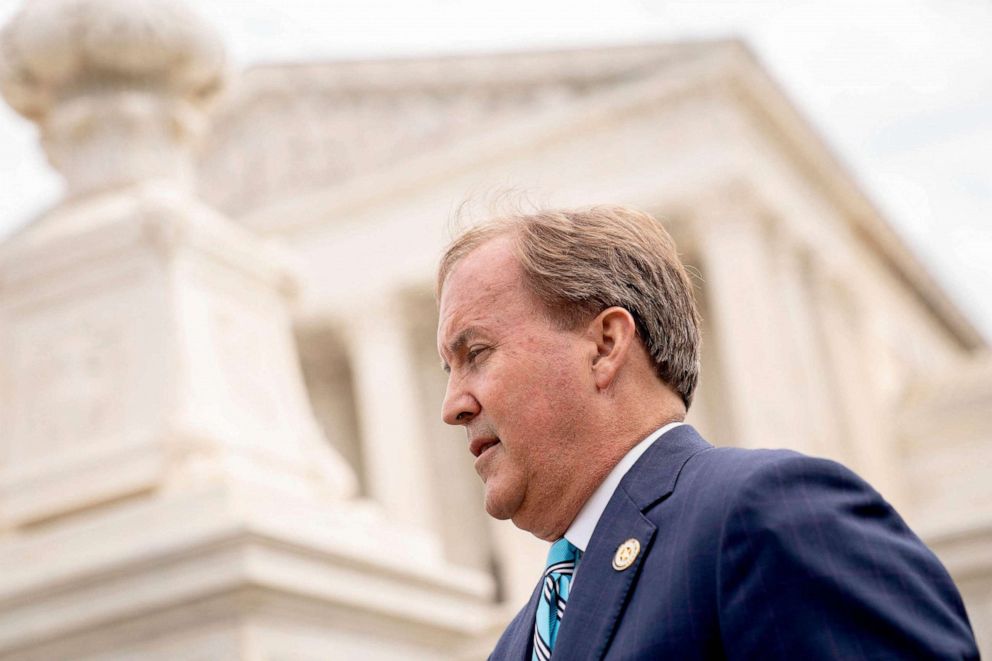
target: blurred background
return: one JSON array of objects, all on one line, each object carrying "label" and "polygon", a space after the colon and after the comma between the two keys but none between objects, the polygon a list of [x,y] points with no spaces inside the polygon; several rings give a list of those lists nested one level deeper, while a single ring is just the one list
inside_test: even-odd
[{"label": "blurred background", "polygon": [[[737,36],[743,38],[807,120],[819,132],[888,218],[986,334],[992,331],[992,312],[987,302],[992,286],[992,230],[988,221],[992,200],[992,80],[991,5],[979,0],[926,0],[859,2],[752,0],[744,2],[619,0],[613,3],[509,0],[495,10],[483,3],[432,1],[334,2],[333,6],[301,0],[262,2],[208,0],[196,3],[197,11],[221,33],[232,66],[239,68],[274,62],[293,63],[465,53],[492,53],[676,42]],[[0,233],[8,233],[57,198],[60,178],[46,166],[31,125],[4,106],[0,107],[0,170],[7,185],[0,197]],[[0,0],[0,21],[7,21],[22,3],[17,0]]]},{"label": "blurred background", "polygon": [[977,1],[835,2],[503,2],[498,10],[466,2],[176,2],[169,0],[0,0],[0,83],[6,102],[0,110],[0,348],[0,658],[456,658],[484,658],[505,623],[530,594],[547,546],[486,515],[462,434],[437,420],[444,381],[434,347],[433,267],[459,209],[476,218],[507,197],[561,207],[615,202],[640,207],[663,219],[697,277],[705,338],[703,377],[690,419],[714,444],[790,448],[843,461],[876,485],[945,562],[962,591],[984,653],[992,653],[992,368],[988,353],[992,283],[992,4]]}]

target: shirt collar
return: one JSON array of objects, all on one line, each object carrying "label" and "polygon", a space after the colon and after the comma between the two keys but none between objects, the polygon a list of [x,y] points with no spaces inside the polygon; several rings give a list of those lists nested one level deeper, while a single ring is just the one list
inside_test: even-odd
[{"label": "shirt collar", "polygon": [[659,438],[668,431],[683,424],[682,422],[673,422],[662,427],[648,436],[628,451],[607,476],[584,505],[563,536],[582,552],[586,550],[595,528],[604,511],[621,480],[646,450]]}]

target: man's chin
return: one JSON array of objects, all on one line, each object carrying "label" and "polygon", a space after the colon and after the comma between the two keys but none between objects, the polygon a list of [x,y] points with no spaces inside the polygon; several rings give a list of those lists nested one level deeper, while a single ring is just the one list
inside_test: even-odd
[{"label": "man's chin", "polygon": [[493,518],[499,520],[509,520],[514,514],[506,508],[499,505],[491,505],[487,498],[485,508],[488,514]]},{"label": "man's chin", "polygon": [[486,484],[485,504],[485,508],[488,514],[492,517],[499,520],[507,520],[512,518],[517,512],[519,508],[519,503],[494,492],[489,483]]}]

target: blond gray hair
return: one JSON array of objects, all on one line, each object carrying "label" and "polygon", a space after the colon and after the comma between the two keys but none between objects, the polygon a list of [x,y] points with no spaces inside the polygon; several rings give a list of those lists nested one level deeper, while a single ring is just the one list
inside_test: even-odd
[{"label": "blond gray hair", "polygon": [[673,240],[661,223],[647,213],[621,206],[600,206],[586,209],[545,211],[496,217],[469,228],[454,239],[440,259],[435,290],[439,300],[445,281],[457,262],[489,240],[503,236],[510,236],[527,284],[547,308],[551,321],[562,330],[574,329],[608,307],[621,306],[633,315],[638,335],[654,363],[658,377],[680,395],[686,407],[690,406],[698,379],[700,363],[700,322],[690,278],[679,258]]}]

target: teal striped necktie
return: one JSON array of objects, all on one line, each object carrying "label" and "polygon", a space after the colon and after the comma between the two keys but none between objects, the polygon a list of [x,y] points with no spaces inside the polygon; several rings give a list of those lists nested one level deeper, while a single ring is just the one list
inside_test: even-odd
[{"label": "teal striped necktie", "polygon": [[564,538],[555,542],[550,549],[537,608],[534,633],[532,661],[546,661],[550,659],[569,594],[574,572],[582,552]]}]

